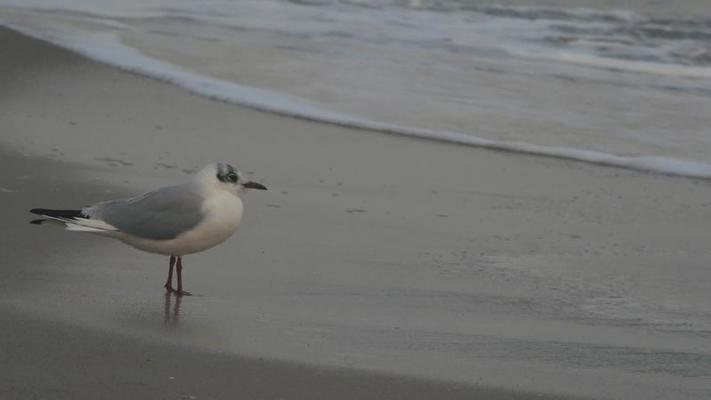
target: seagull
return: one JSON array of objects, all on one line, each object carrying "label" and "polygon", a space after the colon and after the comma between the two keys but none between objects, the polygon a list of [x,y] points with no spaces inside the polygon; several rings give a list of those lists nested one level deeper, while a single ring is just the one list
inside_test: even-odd
[{"label": "seagull", "polygon": [[[223,242],[233,234],[240,224],[243,213],[243,204],[239,196],[250,189],[263,190],[268,189],[260,183],[246,180],[243,175],[232,166],[225,163],[215,163],[207,166],[197,173],[192,180],[180,185],[161,188],[135,197],[106,201],[90,205],[78,210],[63,210],[36,208],[29,211],[45,218],[30,221],[35,225],[48,221],[62,224],[69,231],[87,232],[116,239],[143,251],[170,256],[168,276],[164,286],[167,292],[182,296],[191,294],[183,290],[182,279],[182,257],[209,249]],[[174,267],[177,273],[177,290],[172,285]]]}]

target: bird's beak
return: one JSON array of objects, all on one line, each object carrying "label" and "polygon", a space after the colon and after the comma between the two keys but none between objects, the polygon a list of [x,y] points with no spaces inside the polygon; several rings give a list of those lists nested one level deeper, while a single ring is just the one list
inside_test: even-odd
[{"label": "bird's beak", "polygon": [[260,183],[252,181],[250,181],[243,184],[241,185],[245,188],[250,189],[264,190],[267,190],[267,188],[263,185]]}]

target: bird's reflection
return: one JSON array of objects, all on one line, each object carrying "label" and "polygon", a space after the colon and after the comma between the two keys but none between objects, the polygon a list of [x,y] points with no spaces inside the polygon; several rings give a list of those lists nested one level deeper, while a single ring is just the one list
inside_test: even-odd
[{"label": "bird's reflection", "polygon": [[166,293],[164,299],[164,326],[174,328],[178,326],[180,318],[180,310],[182,298],[181,296],[175,296],[171,293]]}]

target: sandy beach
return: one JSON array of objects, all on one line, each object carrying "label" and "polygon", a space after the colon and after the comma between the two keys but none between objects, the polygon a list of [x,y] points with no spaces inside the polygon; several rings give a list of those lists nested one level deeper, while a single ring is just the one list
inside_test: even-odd
[{"label": "sandy beach", "polygon": [[[4,223],[0,229],[0,398],[85,398],[306,399],[423,398],[542,399],[558,398],[703,399],[711,397],[711,276],[707,234],[711,208],[709,182],[419,140],[316,123],[260,112],[191,94],[171,85],[94,62],[3,28],[0,33],[0,198]],[[161,292],[168,261],[105,239],[27,224],[32,207],[70,208],[183,181],[199,167],[214,161],[230,162],[271,189],[247,196],[244,224],[233,238],[216,249],[186,258],[186,285],[196,296],[177,299]]]}]

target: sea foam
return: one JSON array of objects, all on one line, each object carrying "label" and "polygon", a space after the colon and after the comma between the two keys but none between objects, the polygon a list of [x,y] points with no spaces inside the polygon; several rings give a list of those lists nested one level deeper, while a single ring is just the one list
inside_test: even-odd
[{"label": "sea foam", "polygon": [[624,156],[597,151],[555,146],[547,146],[518,141],[507,141],[487,139],[467,133],[425,129],[378,122],[334,112],[312,104],[306,99],[259,88],[252,87],[201,75],[172,64],[145,56],[138,51],[122,43],[114,33],[102,32],[69,37],[51,36],[8,23],[2,23],[7,27],[32,37],[49,42],[80,54],[88,58],[176,85],[196,94],[262,111],[270,112],[297,118],[332,124],[430,140],[517,153],[557,158],[608,166],[692,178],[711,179],[711,164],[665,157],[649,156]]}]

